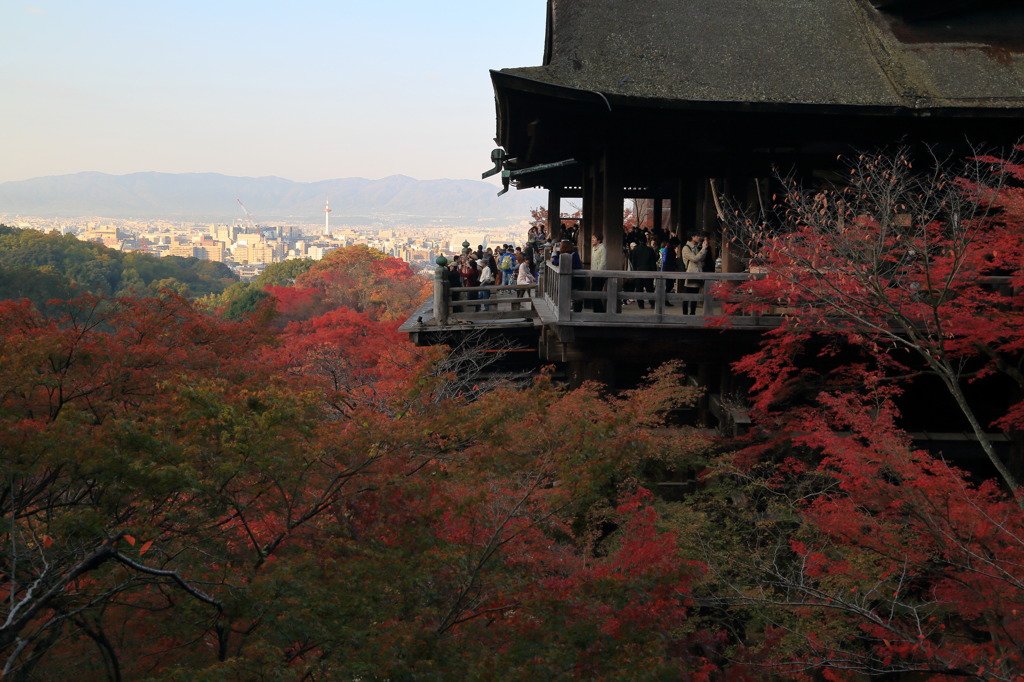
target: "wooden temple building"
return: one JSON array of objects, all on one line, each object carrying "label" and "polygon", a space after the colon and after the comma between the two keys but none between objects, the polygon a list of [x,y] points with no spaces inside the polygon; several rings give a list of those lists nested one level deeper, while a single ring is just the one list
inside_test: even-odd
[{"label": "wooden temple building", "polygon": [[[559,216],[563,199],[574,199],[583,209],[578,249],[587,264],[592,234],[602,234],[607,251],[606,282],[626,279],[622,220],[624,199],[648,199],[654,224],[682,237],[695,230],[711,232],[723,264],[708,279],[746,276],[741,255],[729,251],[714,199],[726,196],[735,204],[756,205],[777,169],[810,183],[834,177],[840,157],[898,146],[930,150],[939,156],[965,156],[980,148],[1008,147],[1024,137],[1024,2],[994,0],[638,0],[548,0],[544,55],[541,65],[491,71],[498,122],[492,161],[506,188],[545,188],[550,216]],[[541,361],[569,363],[572,376],[618,382],[632,375],[631,366],[682,357],[713,395],[729,391],[728,363],[754,344],[772,319],[741,320],[724,331],[705,323],[718,312],[708,293],[698,318],[678,315],[681,294],[665,293],[665,272],[646,312],[622,308],[623,292],[586,293],[588,283],[546,264],[538,290],[514,311],[482,313],[475,307],[433,300],[402,326],[420,343],[435,343],[445,334],[482,323],[497,331],[534,334]],[[572,305],[596,296],[607,298],[603,313]]]},{"label": "wooden temple building", "polygon": [[[709,179],[717,178],[722,191],[755,200],[757,180],[771,177],[773,166],[811,178],[835,167],[837,156],[899,144],[930,143],[942,151],[970,153],[971,145],[1013,143],[1024,134],[1024,8],[1021,3],[971,0],[639,0],[626,4],[612,0],[549,0],[543,65],[492,71],[497,107],[497,140],[503,152],[502,177],[515,187],[546,187],[552,216],[561,197],[581,198],[584,218],[580,249],[588,250],[591,232],[603,233],[611,268],[620,268],[622,203],[625,198],[652,198],[657,222],[666,205],[675,230],[719,229],[710,198]],[[727,270],[742,269],[738,263],[727,263]]]}]

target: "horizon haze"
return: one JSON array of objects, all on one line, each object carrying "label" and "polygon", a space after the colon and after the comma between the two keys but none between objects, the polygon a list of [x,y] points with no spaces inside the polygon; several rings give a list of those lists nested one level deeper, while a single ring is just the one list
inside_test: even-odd
[{"label": "horizon haze", "polygon": [[488,168],[494,133],[494,103],[488,70],[541,63],[546,1],[528,0],[513,10],[504,5],[454,0],[439,6],[402,0],[388,3],[303,1],[286,5],[230,1],[213,4],[191,0],[167,5],[112,1],[40,0],[31,4],[7,3],[0,11],[8,32],[0,48],[0,84],[6,96],[0,114],[0,145],[6,161],[0,168],[0,183],[91,171],[119,175],[142,172],[209,173],[251,177],[275,176],[302,183],[349,177],[389,177],[476,179]]},{"label": "horizon haze", "polygon": [[216,173],[176,173],[143,172],[118,175],[90,171],[0,183],[0,214],[57,218],[83,217],[177,219],[200,217],[205,220],[231,220],[242,215],[238,202],[261,220],[296,220],[317,222],[322,219],[325,201],[330,200],[333,219],[356,216],[406,216],[419,219],[465,218],[473,220],[503,218],[529,219],[531,207],[545,204],[544,193],[536,190],[509,193],[499,197],[495,185],[479,180],[446,179],[418,180],[400,173],[375,180],[359,177],[339,178],[314,182],[297,182],[275,176],[239,177]]}]

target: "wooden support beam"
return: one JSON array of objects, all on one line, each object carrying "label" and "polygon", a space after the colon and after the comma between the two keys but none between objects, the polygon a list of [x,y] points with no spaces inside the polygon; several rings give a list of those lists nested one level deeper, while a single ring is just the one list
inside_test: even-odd
[{"label": "wooden support beam", "polygon": [[621,169],[606,149],[601,160],[602,179],[603,181],[601,189],[602,219],[599,227],[595,228],[603,235],[607,260],[606,269],[625,269],[625,259],[623,251],[623,243],[624,239],[622,218],[624,202],[622,178],[620,173]]},{"label": "wooden support beam", "polygon": [[552,187],[548,193],[548,205],[547,203],[548,217],[547,234],[549,240],[556,239],[560,228],[562,187]]},{"label": "wooden support beam", "polygon": [[684,178],[679,181],[679,207],[680,221],[675,235],[685,242],[689,236],[697,227],[697,198],[699,183],[691,178]]},{"label": "wooden support beam", "polygon": [[597,163],[589,162],[586,166],[584,175],[582,204],[583,222],[591,225],[591,234],[595,226],[603,225],[601,215],[602,205],[600,201],[601,172]]},{"label": "wooden support beam", "polygon": [[[722,260],[722,272],[741,272],[744,268],[739,254],[731,247],[731,243],[727,234],[723,231],[722,248],[721,256]],[[730,196],[733,185],[731,179],[716,179],[715,190],[718,194],[718,199],[720,205],[724,196]]]},{"label": "wooden support beam", "polygon": [[669,232],[674,235],[683,240],[683,208],[684,198],[683,186],[684,180],[677,180],[673,189],[673,194],[670,200],[670,219]]}]

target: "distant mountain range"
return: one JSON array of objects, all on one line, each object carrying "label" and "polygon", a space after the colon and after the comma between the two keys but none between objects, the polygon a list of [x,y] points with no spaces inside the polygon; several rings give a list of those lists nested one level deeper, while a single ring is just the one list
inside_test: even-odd
[{"label": "distant mountain range", "polygon": [[241,200],[257,222],[277,221],[322,222],[325,201],[330,200],[332,223],[343,224],[346,216],[404,217],[413,222],[452,219],[528,218],[530,208],[546,202],[541,191],[512,191],[498,198],[498,188],[490,183],[468,180],[419,180],[399,175],[379,179],[349,178],[302,183],[276,177],[249,178],[210,173],[177,174],[152,172],[112,175],[94,171],[0,183],[0,214],[64,218],[91,216],[122,218],[210,221],[232,221],[244,215],[236,200]]}]

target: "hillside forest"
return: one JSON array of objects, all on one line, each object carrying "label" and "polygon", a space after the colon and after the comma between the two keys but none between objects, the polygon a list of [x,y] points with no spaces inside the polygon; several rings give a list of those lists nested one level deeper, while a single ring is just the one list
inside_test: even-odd
[{"label": "hillside forest", "polygon": [[[854,160],[848,185],[831,193],[790,186],[768,232],[764,220],[734,212],[731,228],[766,273],[730,292],[735,312],[784,301],[787,320],[736,366],[749,378],[753,432],[728,440],[674,419],[701,396],[678,362],[652,368],[641,385],[615,392],[594,383],[570,391],[547,367],[528,377],[495,377],[487,347],[417,348],[396,329],[427,296],[429,284],[400,261],[357,245],[332,252],[320,261],[288,261],[243,284],[215,264],[116,252],[71,238],[0,227],[0,673],[10,680],[660,679],[1019,679],[1024,664],[1024,497],[1019,449],[998,450],[996,433],[1016,440],[1023,422],[1024,167],[997,159],[973,160],[985,173],[924,174],[899,157]],[[902,426],[901,395],[925,377],[946,392],[975,430],[978,465],[968,471],[916,446]],[[1004,387],[995,416],[975,409],[970,386],[997,378]]]}]

